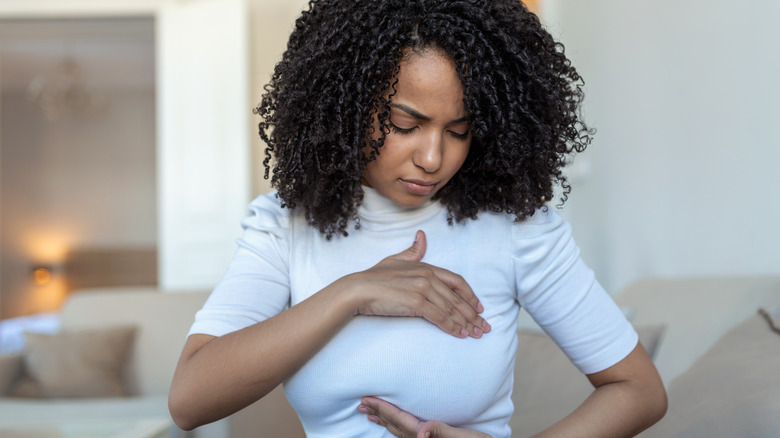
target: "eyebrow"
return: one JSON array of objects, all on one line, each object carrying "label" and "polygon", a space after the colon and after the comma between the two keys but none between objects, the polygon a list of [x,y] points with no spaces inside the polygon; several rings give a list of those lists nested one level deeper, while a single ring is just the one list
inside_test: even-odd
[{"label": "eyebrow", "polygon": [[[394,103],[390,103],[389,106],[400,110],[405,112],[415,118],[425,121],[430,121],[431,118],[406,105],[402,104]],[[468,121],[466,116],[450,121],[449,124],[455,124],[462,123]]]}]

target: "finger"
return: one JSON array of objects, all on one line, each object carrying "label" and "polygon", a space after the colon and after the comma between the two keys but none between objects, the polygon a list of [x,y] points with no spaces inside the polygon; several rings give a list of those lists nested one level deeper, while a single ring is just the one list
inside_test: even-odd
[{"label": "finger", "polygon": [[360,407],[365,407],[369,416],[374,416],[379,420],[378,424],[382,425],[395,434],[396,431],[401,433],[401,435],[406,434],[415,435],[420,426],[421,422],[411,414],[384,400],[374,397],[362,397],[361,404],[358,409],[362,412]]},{"label": "finger", "polygon": [[422,425],[417,434],[417,438],[434,438],[440,436],[440,432],[437,426],[434,421],[428,421]]},{"label": "finger", "polygon": [[[469,336],[477,338],[481,337],[483,333],[489,332],[491,329],[490,325],[481,317],[475,309],[473,304],[466,301],[458,290],[452,288],[453,283],[448,283],[442,280],[440,275],[449,274],[450,278],[457,278],[460,283],[466,287],[480,309],[483,310],[481,305],[468,284],[458,275],[444,269],[429,265],[425,265],[434,273],[426,279],[430,284],[430,289],[432,293],[426,295],[432,303],[441,309],[452,318],[455,323],[466,329]],[[424,272],[421,276],[425,276]]]},{"label": "finger", "polygon": [[417,438],[431,438],[449,436],[453,434],[448,434],[448,432],[457,432],[457,430],[451,430],[454,428],[448,428],[446,424],[438,421],[429,421],[421,425],[418,431]]},{"label": "finger", "polygon": [[427,245],[425,233],[421,230],[418,230],[415,235],[415,239],[411,247],[391,257],[400,260],[412,262],[419,262],[423,257],[425,253]]},{"label": "finger", "polygon": [[422,424],[417,433],[417,438],[434,438],[438,437],[457,438],[490,438],[490,436],[478,431],[453,427],[439,421],[429,421]]},{"label": "finger", "polygon": [[458,338],[464,338],[469,337],[468,326],[464,326],[455,322],[452,316],[440,308],[429,301],[425,298],[421,298],[419,302],[414,304],[419,316],[420,316],[438,327],[442,330]]},{"label": "finger", "polygon": [[457,331],[459,335],[462,328],[466,336],[480,337],[483,332],[476,324],[481,319],[468,304],[463,301],[454,291],[435,277],[430,279],[430,285],[426,291],[422,292],[425,296],[427,300],[442,312],[441,316],[437,313],[437,324],[444,322],[444,318],[451,320],[459,329]]},{"label": "finger", "polygon": [[463,277],[451,271],[433,265],[423,264],[432,270],[435,275],[467,303],[471,306],[475,313],[480,313],[485,309],[469,284]]},{"label": "finger", "polygon": [[391,434],[397,437],[404,437],[405,433],[393,424],[383,420],[383,419],[373,414],[367,416],[368,420],[376,424],[386,428]]}]

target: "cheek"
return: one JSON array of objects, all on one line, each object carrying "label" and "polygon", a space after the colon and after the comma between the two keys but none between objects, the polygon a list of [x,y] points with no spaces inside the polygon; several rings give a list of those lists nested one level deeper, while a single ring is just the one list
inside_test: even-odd
[{"label": "cheek", "polygon": [[467,157],[470,149],[470,144],[457,148],[455,153],[454,153],[450,162],[452,167],[454,169],[453,173],[455,173],[461,168]]}]

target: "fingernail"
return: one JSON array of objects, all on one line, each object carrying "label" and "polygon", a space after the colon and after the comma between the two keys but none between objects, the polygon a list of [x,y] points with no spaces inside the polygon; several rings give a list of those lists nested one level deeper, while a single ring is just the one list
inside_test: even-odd
[{"label": "fingernail", "polygon": [[430,438],[431,436],[431,432],[427,431],[429,432],[426,432],[424,436],[426,437],[424,438]]},{"label": "fingernail", "polygon": [[379,421],[378,418],[374,416],[370,416],[370,415],[366,418],[368,418],[368,420],[374,423],[377,423],[378,425]]},{"label": "fingernail", "polygon": [[483,332],[488,332],[490,331],[492,327],[488,323],[487,321],[483,321],[483,322],[482,326]]},{"label": "fingernail", "polygon": [[484,308],[481,302],[478,302],[477,311],[479,313],[483,312],[484,310]]},{"label": "fingernail", "polygon": [[462,338],[468,337],[468,333],[466,329],[461,329],[461,330],[460,334]]},{"label": "fingernail", "polygon": [[474,327],[474,333],[475,337],[478,337],[482,335],[483,333],[483,332],[480,328],[476,327]]},{"label": "fingernail", "polygon": [[358,407],[358,411],[362,413],[367,413],[368,411],[366,407],[361,405],[361,406]]},{"label": "fingernail", "polygon": [[420,242],[418,241],[420,240],[422,231],[420,230],[419,229],[416,233],[414,241],[414,243]]}]

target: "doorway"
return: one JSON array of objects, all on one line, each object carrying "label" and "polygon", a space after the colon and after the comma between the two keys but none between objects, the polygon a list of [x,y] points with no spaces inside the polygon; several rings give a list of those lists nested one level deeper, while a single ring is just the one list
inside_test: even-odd
[{"label": "doorway", "polygon": [[[58,309],[70,286],[61,273],[74,254],[95,253],[156,255],[157,239],[155,37],[155,19],[150,17],[36,19],[3,19],[0,24],[0,319]],[[105,257],[97,257],[94,272],[111,277],[112,268]],[[39,268],[49,270],[50,278],[38,284],[32,273]],[[135,269],[156,269],[156,259],[148,263],[136,258]],[[138,272],[139,278],[156,278],[156,272]]]}]

